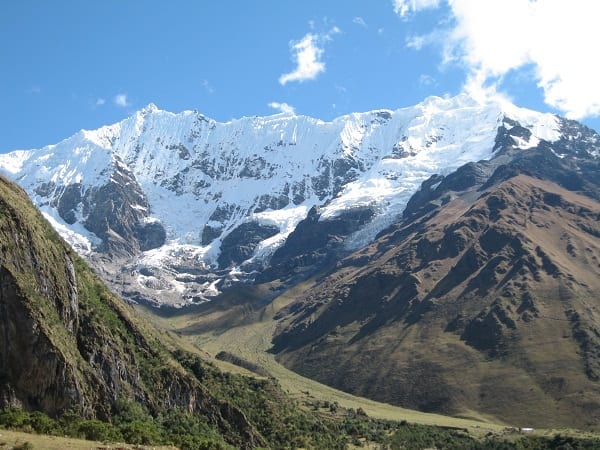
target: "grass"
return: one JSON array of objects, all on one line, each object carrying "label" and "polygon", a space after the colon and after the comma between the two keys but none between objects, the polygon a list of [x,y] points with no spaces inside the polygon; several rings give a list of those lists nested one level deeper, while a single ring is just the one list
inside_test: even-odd
[{"label": "grass", "polygon": [[120,443],[110,443],[54,436],[42,435],[10,430],[0,430],[0,450],[7,449],[18,449],[63,450],[118,449],[127,450],[174,450],[177,448],[170,446],[147,446],[131,445]]},{"label": "grass", "polygon": [[[216,365],[224,370],[232,369],[236,372],[248,375],[252,373],[239,367],[232,368],[230,364],[225,364],[213,357],[223,351],[263,368],[268,374],[276,379],[284,390],[307,407],[319,402],[335,403],[342,407],[355,410],[362,409],[371,418],[398,421],[405,421],[418,424],[466,429],[475,436],[483,436],[488,433],[499,433],[505,428],[504,424],[493,423],[478,416],[478,420],[452,417],[415,411],[355,396],[304,377],[282,366],[268,350],[271,346],[271,338],[278,323],[273,318],[281,309],[293,301],[295,297],[311,284],[308,282],[287,291],[265,307],[258,307],[261,303],[255,293],[246,308],[244,320],[239,320],[241,324],[232,328],[227,326],[214,327],[215,322],[229,323],[229,320],[219,320],[229,312],[209,305],[199,311],[167,315],[157,315],[155,311],[139,306],[138,308],[149,319],[160,327],[173,332],[178,335],[177,339],[183,340],[188,348],[196,346],[196,352],[211,355]],[[225,298],[225,302],[231,305],[241,302],[240,293],[235,292],[236,299]],[[244,310],[238,305],[234,308],[238,311]]]},{"label": "grass", "polygon": [[[310,280],[282,294],[266,305],[260,294],[267,296],[272,291],[266,287],[251,287],[251,295],[245,300],[242,290],[224,296],[223,303],[228,307],[208,304],[195,311],[187,311],[166,315],[158,315],[156,311],[138,307],[148,319],[170,334],[174,340],[204,356],[210,355],[219,369],[261,378],[255,374],[243,368],[215,358],[222,351],[261,368],[278,381],[283,390],[298,401],[304,408],[323,411],[322,405],[339,405],[340,410],[363,410],[370,418],[464,430],[471,436],[481,439],[491,436],[513,442],[524,436],[520,433],[507,430],[507,426],[474,412],[465,412],[463,417],[453,417],[416,411],[352,395],[302,376],[278,363],[273,354],[269,352],[272,336],[277,326],[276,314],[312,285]],[[599,433],[581,431],[573,429],[535,429],[532,436],[548,438],[558,435],[589,439],[600,439]],[[235,319],[236,325],[232,326],[231,310],[242,316]]]}]

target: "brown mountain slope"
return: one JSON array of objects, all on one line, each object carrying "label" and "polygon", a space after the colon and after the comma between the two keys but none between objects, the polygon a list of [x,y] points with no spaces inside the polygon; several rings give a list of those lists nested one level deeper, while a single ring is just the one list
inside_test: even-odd
[{"label": "brown mountain slope", "polygon": [[600,205],[596,200],[567,190],[554,183],[519,174],[483,192],[467,191],[415,220],[398,224],[369,246],[347,258],[288,309],[272,342],[280,360],[300,373],[351,392],[411,408],[462,415],[476,411],[518,425],[600,428]]}]

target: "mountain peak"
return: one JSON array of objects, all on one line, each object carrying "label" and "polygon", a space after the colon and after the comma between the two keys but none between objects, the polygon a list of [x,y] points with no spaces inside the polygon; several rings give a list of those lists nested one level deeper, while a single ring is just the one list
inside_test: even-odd
[{"label": "mountain peak", "polygon": [[[176,301],[206,298],[205,292],[218,292],[228,278],[240,280],[239,271],[249,276],[269,261],[313,207],[321,208],[317,221],[335,223],[354,217],[346,226],[348,234],[342,238],[344,251],[370,243],[378,233],[400,218],[411,196],[434,174],[446,175],[467,163],[494,158],[499,129],[505,130],[503,137],[519,150],[559,139],[561,123],[555,116],[513,107],[506,109],[497,102],[480,103],[466,94],[448,98],[432,97],[413,107],[348,114],[326,122],[309,117],[281,113],[265,117],[247,117],[223,123],[209,119],[193,110],[176,114],[161,110],[153,103],[118,123],[78,134],[53,146],[17,155],[0,155],[0,170],[19,181],[72,245],[89,251],[98,241],[98,229],[122,248],[124,242],[140,241],[140,245],[124,246],[142,251],[129,273],[136,273],[132,283],[153,287],[172,292]],[[182,279],[198,280],[199,286],[158,276],[170,264],[180,269],[188,259],[208,272],[217,266],[224,276],[204,278],[187,273]],[[101,204],[112,209],[102,212],[114,215],[109,231],[92,223]],[[102,200],[117,193],[126,204],[119,205]],[[241,235],[248,243],[232,242]],[[140,266],[153,267],[137,273]],[[154,243],[165,243],[157,249]]]},{"label": "mountain peak", "polygon": [[149,114],[160,111],[160,110],[157,106],[157,105],[152,102],[150,102],[138,112],[143,115]]}]

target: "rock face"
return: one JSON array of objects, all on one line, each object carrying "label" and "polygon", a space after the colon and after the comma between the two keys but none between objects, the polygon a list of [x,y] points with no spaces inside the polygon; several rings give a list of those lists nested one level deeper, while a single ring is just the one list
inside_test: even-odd
[{"label": "rock face", "polygon": [[[446,175],[466,163],[494,157],[494,145],[517,138],[516,151],[523,151],[542,141],[552,143],[564,134],[558,118],[492,102],[481,103],[463,95],[448,99],[430,97],[419,105],[394,111],[376,111],[352,114],[328,122],[284,113],[268,117],[250,117],[218,124],[193,110],[174,115],[150,105],[122,122],[93,131],[83,131],[57,144],[40,149],[0,155],[0,170],[22,185],[45,215],[78,252],[86,257],[113,288],[133,301],[144,301],[156,305],[183,305],[205,301],[236,282],[253,282],[257,274],[268,268],[261,280],[280,276],[288,282],[306,277],[345,254],[371,242],[377,234],[400,218],[409,199],[425,180],[436,174]],[[570,133],[574,152],[584,139],[593,138],[574,125]],[[315,207],[319,217],[308,215]]]},{"label": "rock face", "polygon": [[[467,164],[447,176],[431,176],[407,204],[403,219],[382,232],[373,243],[353,253],[316,279],[316,284],[298,297],[279,318],[280,324],[272,343],[280,361],[296,371],[330,385],[365,396],[421,410],[457,414],[483,413],[515,425],[529,423],[535,426],[566,425],[597,429],[600,425],[600,228],[599,137],[594,133],[563,120],[564,137],[552,143],[542,141],[526,151],[519,150],[521,140],[528,137],[527,131],[515,124],[499,133],[492,160]],[[581,142],[566,136],[576,130]]]},{"label": "rock face", "polygon": [[[132,172],[121,162],[119,158],[115,157],[114,170],[108,183],[102,186],[89,189],[84,195],[80,197],[80,202],[71,203],[69,213],[71,214],[82,204],[82,216],[86,218],[84,224],[85,228],[91,232],[102,241],[96,248],[100,252],[105,253],[114,259],[125,258],[138,253],[160,247],[165,243],[166,233],[163,227],[157,220],[149,220],[149,205],[147,199],[136,180]],[[62,196],[59,200],[64,203]]]},{"label": "rock face", "polygon": [[251,258],[257,246],[264,240],[279,234],[279,228],[273,225],[262,224],[255,222],[246,222],[237,227],[227,235],[221,244],[221,252],[218,259],[219,267],[224,269],[233,265],[239,265]]},{"label": "rock face", "polygon": [[324,220],[320,220],[319,208],[313,207],[309,212],[307,218],[300,222],[281,247],[277,249],[271,258],[268,266],[254,280],[259,283],[279,279],[292,284],[308,277],[329,264],[337,262],[341,256],[347,254],[347,249],[344,244],[344,239],[350,236],[371,220],[375,212],[370,207],[358,207],[350,209],[335,217]]},{"label": "rock face", "polygon": [[134,318],[131,309],[114,297],[33,207],[24,191],[0,176],[0,407],[10,406],[32,410],[40,410],[55,417],[71,409],[86,417],[109,418],[116,401],[122,399],[139,402],[154,413],[173,408],[203,414],[212,425],[226,433],[232,444],[244,448],[264,445],[263,439],[238,408],[224,400],[218,400],[194,377],[178,364],[160,342]]},{"label": "rock face", "polygon": [[[38,408],[53,413],[64,411],[75,403],[80,405],[86,411],[90,406],[84,392],[77,388],[77,380],[76,373],[62,361],[61,355],[54,351],[52,343],[44,333],[36,329],[36,323],[23,307],[24,299],[19,293],[17,282],[10,272],[3,267],[0,271],[0,301],[2,316],[0,327],[2,338],[0,369],[3,381],[1,392],[3,406]],[[50,374],[62,381],[57,385],[44,374]],[[30,333],[21,333],[22,329],[34,330]]]}]

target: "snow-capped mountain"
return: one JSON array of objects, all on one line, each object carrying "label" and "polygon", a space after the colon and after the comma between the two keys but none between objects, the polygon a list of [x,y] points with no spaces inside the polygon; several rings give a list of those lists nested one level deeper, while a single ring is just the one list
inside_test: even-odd
[{"label": "snow-capped mountain", "polygon": [[480,103],[464,94],[450,99],[432,97],[415,106],[394,111],[383,110],[345,115],[330,122],[284,113],[266,117],[247,117],[220,124],[192,110],[174,114],[149,105],[124,121],[92,131],[81,131],[59,143],[36,150],[21,150],[0,156],[0,170],[22,186],[51,223],[78,252],[89,258],[105,278],[132,299],[176,305],[203,301],[234,281],[251,279],[265,267],[301,222],[342,225],[343,249],[353,250],[372,241],[378,233],[397,220],[423,181],[435,174],[447,175],[468,162],[493,159],[496,139],[517,126],[522,132],[510,134],[514,148],[525,151],[542,141],[553,142],[562,138],[566,121],[549,114],[542,114],[499,101]]}]

